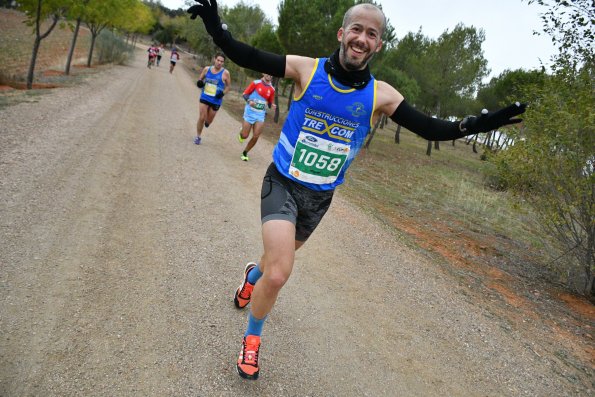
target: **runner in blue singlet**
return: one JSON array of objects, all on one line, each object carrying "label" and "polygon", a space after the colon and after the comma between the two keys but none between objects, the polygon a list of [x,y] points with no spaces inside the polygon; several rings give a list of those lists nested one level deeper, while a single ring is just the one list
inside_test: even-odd
[{"label": "runner in blue singlet", "polygon": [[202,89],[199,106],[199,118],[197,122],[196,135],[194,143],[198,145],[201,144],[203,127],[208,127],[213,122],[217,112],[222,104],[223,97],[229,90],[231,86],[231,80],[229,71],[223,68],[225,57],[223,54],[217,54],[214,59],[214,65],[203,69],[198,79],[197,86]]}]

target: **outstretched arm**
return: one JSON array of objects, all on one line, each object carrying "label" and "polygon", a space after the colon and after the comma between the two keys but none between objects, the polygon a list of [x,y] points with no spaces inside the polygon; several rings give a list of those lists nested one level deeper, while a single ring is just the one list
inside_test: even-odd
[{"label": "outstretched arm", "polygon": [[494,130],[506,125],[519,123],[523,120],[515,117],[525,112],[526,105],[517,102],[505,108],[490,113],[485,108],[479,116],[468,116],[461,120],[454,122],[431,117],[424,114],[408,104],[400,93],[387,83],[379,82],[379,102],[378,110],[390,116],[393,121],[402,126],[428,140],[437,141],[446,141],[460,138],[465,136]]},{"label": "outstretched arm", "polygon": [[256,48],[235,40],[227,30],[227,26],[222,24],[218,13],[216,0],[195,0],[198,4],[192,6],[186,11],[191,15],[191,19],[195,19],[198,15],[202,19],[208,34],[212,37],[216,45],[220,47],[230,60],[243,67],[278,77],[291,77],[285,75],[286,57],[260,50]]}]

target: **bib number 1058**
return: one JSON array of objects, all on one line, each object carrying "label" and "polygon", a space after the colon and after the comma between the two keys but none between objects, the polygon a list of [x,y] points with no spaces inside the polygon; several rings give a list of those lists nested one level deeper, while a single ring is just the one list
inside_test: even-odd
[{"label": "bib number 1058", "polygon": [[309,151],[304,148],[299,150],[298,162],[308,167],[313,167],[320,170],[325,170],[331,172],[335,171],[341,166],[343,158],[338,157],[332,157],[328,155],[318,153],[311,151]]},{"label": "bib number 1058", "polygon": [[335,181],[347,159],[347,152],[334,144],[329,148],[318,148],[305,144],[301,141],[296,144],[295,151],[291,162],[290,169],[294,171],[292,175],[297,178],[306,182],[319,184],[332,183]]}]

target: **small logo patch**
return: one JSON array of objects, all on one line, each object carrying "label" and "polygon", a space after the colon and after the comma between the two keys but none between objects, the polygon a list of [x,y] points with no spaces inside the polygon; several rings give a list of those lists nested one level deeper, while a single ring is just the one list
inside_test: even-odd
[{"label": "small logo patch", "polygon": [[347,110],[351,112],[351,114],[355,117],[365,116],[367,113],[364,106],[361,102],[356,102],[351,105],[346,107]]}]

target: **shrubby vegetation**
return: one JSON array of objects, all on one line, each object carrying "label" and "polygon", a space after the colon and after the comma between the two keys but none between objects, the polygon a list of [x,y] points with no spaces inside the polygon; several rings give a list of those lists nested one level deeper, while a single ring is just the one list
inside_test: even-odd
[{"label": "shrubby vegetation", "polygon": [[494,158],[502,183],[532,205],[545,231],[557,242],[561,254],[551,262],[564,274],[569,287],[592,298],[595,294],[595,143],[594,87],[595,68],[594,35],[595,11],[590,0],[579,0],[571,2],[557,1],[537,1],[542,5],[548,7],[548,11],[543,14],[544,30],[558,46],[559,52],[554,58],[553,74],[541,76],[519,87],[526,98],[530,98],[530,106],[525,118],[524,128],[514,132],[513,144]]},{"label": "shrubby vegetation", "polygon": [[127,44],[125,42],[122,37],[108,30],[109,31],[104,31],[98,36],[97,43],[97,62],[101,64],[110,63],[122,65],[128,62],[133,57],[133,48]]}]

